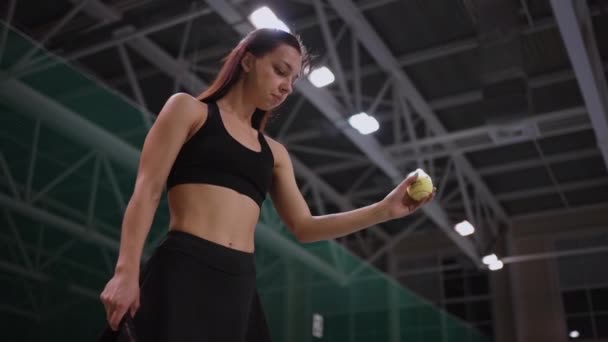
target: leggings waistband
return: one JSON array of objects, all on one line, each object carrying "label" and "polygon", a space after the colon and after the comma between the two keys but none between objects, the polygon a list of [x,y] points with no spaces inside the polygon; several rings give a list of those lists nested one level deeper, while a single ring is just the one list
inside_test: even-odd
[{"label": "leggings waistband", "polygon": [[209,266],[218,268],[228,273],[237,274],[255,274],[255,257],[254,253],[246,252],[230,248],[183,231],[170,230],[167,234],[164,240],[160,243],[159,248],[164,249],[168,249],[186,254]]}]

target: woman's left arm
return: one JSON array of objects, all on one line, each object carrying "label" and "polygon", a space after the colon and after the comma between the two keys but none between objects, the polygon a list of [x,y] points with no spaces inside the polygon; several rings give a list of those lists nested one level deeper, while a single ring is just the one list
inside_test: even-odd
[{"label": "woman's left arm", "polygon": [[382,200],[376,203],[360,208],[344,212],[319,216],[312,216],[310,210],[297,185],[292,164],[287,151],[284,146],[278,143],[274,143],[275,167],[273,173],[273,184],[270,192],[274,205],[282,219],[293,234],[301,242],[312,242],[337,238],[383,222],[405,216],[410,214],[423,205],[429,202],[434,197],[434,193],[420,202],[413,201],[406,193],[407,187],[416,180],[417,175],[411,174]]}]

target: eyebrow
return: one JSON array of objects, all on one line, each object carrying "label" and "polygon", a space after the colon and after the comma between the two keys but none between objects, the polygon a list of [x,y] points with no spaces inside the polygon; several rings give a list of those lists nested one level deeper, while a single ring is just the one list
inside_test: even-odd
[{"label": "eyebrow", "polygon": [[292,71],[293,69],[291,65],[287,62],[283,60],[282,59],[282,63],[286,65],[288,67],[289,71]]}]

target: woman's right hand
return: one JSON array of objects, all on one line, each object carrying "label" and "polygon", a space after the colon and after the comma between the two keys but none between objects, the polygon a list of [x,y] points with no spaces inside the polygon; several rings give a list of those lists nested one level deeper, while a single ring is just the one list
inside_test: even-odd
[{"label": "woman's right hand", "polygon": [[134,316],[140,304],[140,292],[137,272],[116,272],[106,285],[100,296],[100,298],[105,308],[107,320],[112,330],[116,331],[127,310],[130,310],[131,316]]}]

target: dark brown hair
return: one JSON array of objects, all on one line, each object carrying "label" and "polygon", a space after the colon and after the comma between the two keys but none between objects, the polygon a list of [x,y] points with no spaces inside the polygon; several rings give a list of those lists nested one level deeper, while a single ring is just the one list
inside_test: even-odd
[{"label": "dark brown hair", "polygon": [[[212,102],[220,99],[227,94],[232,87],[239,79],[242,73],[241,62],[246,53],[249,52],[259,58],[272,51],[281,44],[286,44],[298,50],[302,58],[302,62],[301,73],[308,73],[311,61],[307,51],[299,36],[278,29],[261,28],[252,31],[240,41],[237,45],[223,60],[223,64],[217,76],[210,86],[197,97],[198,100],[205,102]],[[271,115],[271,111],[267,111],[256,109],[252,118],[252,126],[257,129],[263,132],[268,121]]]}]

